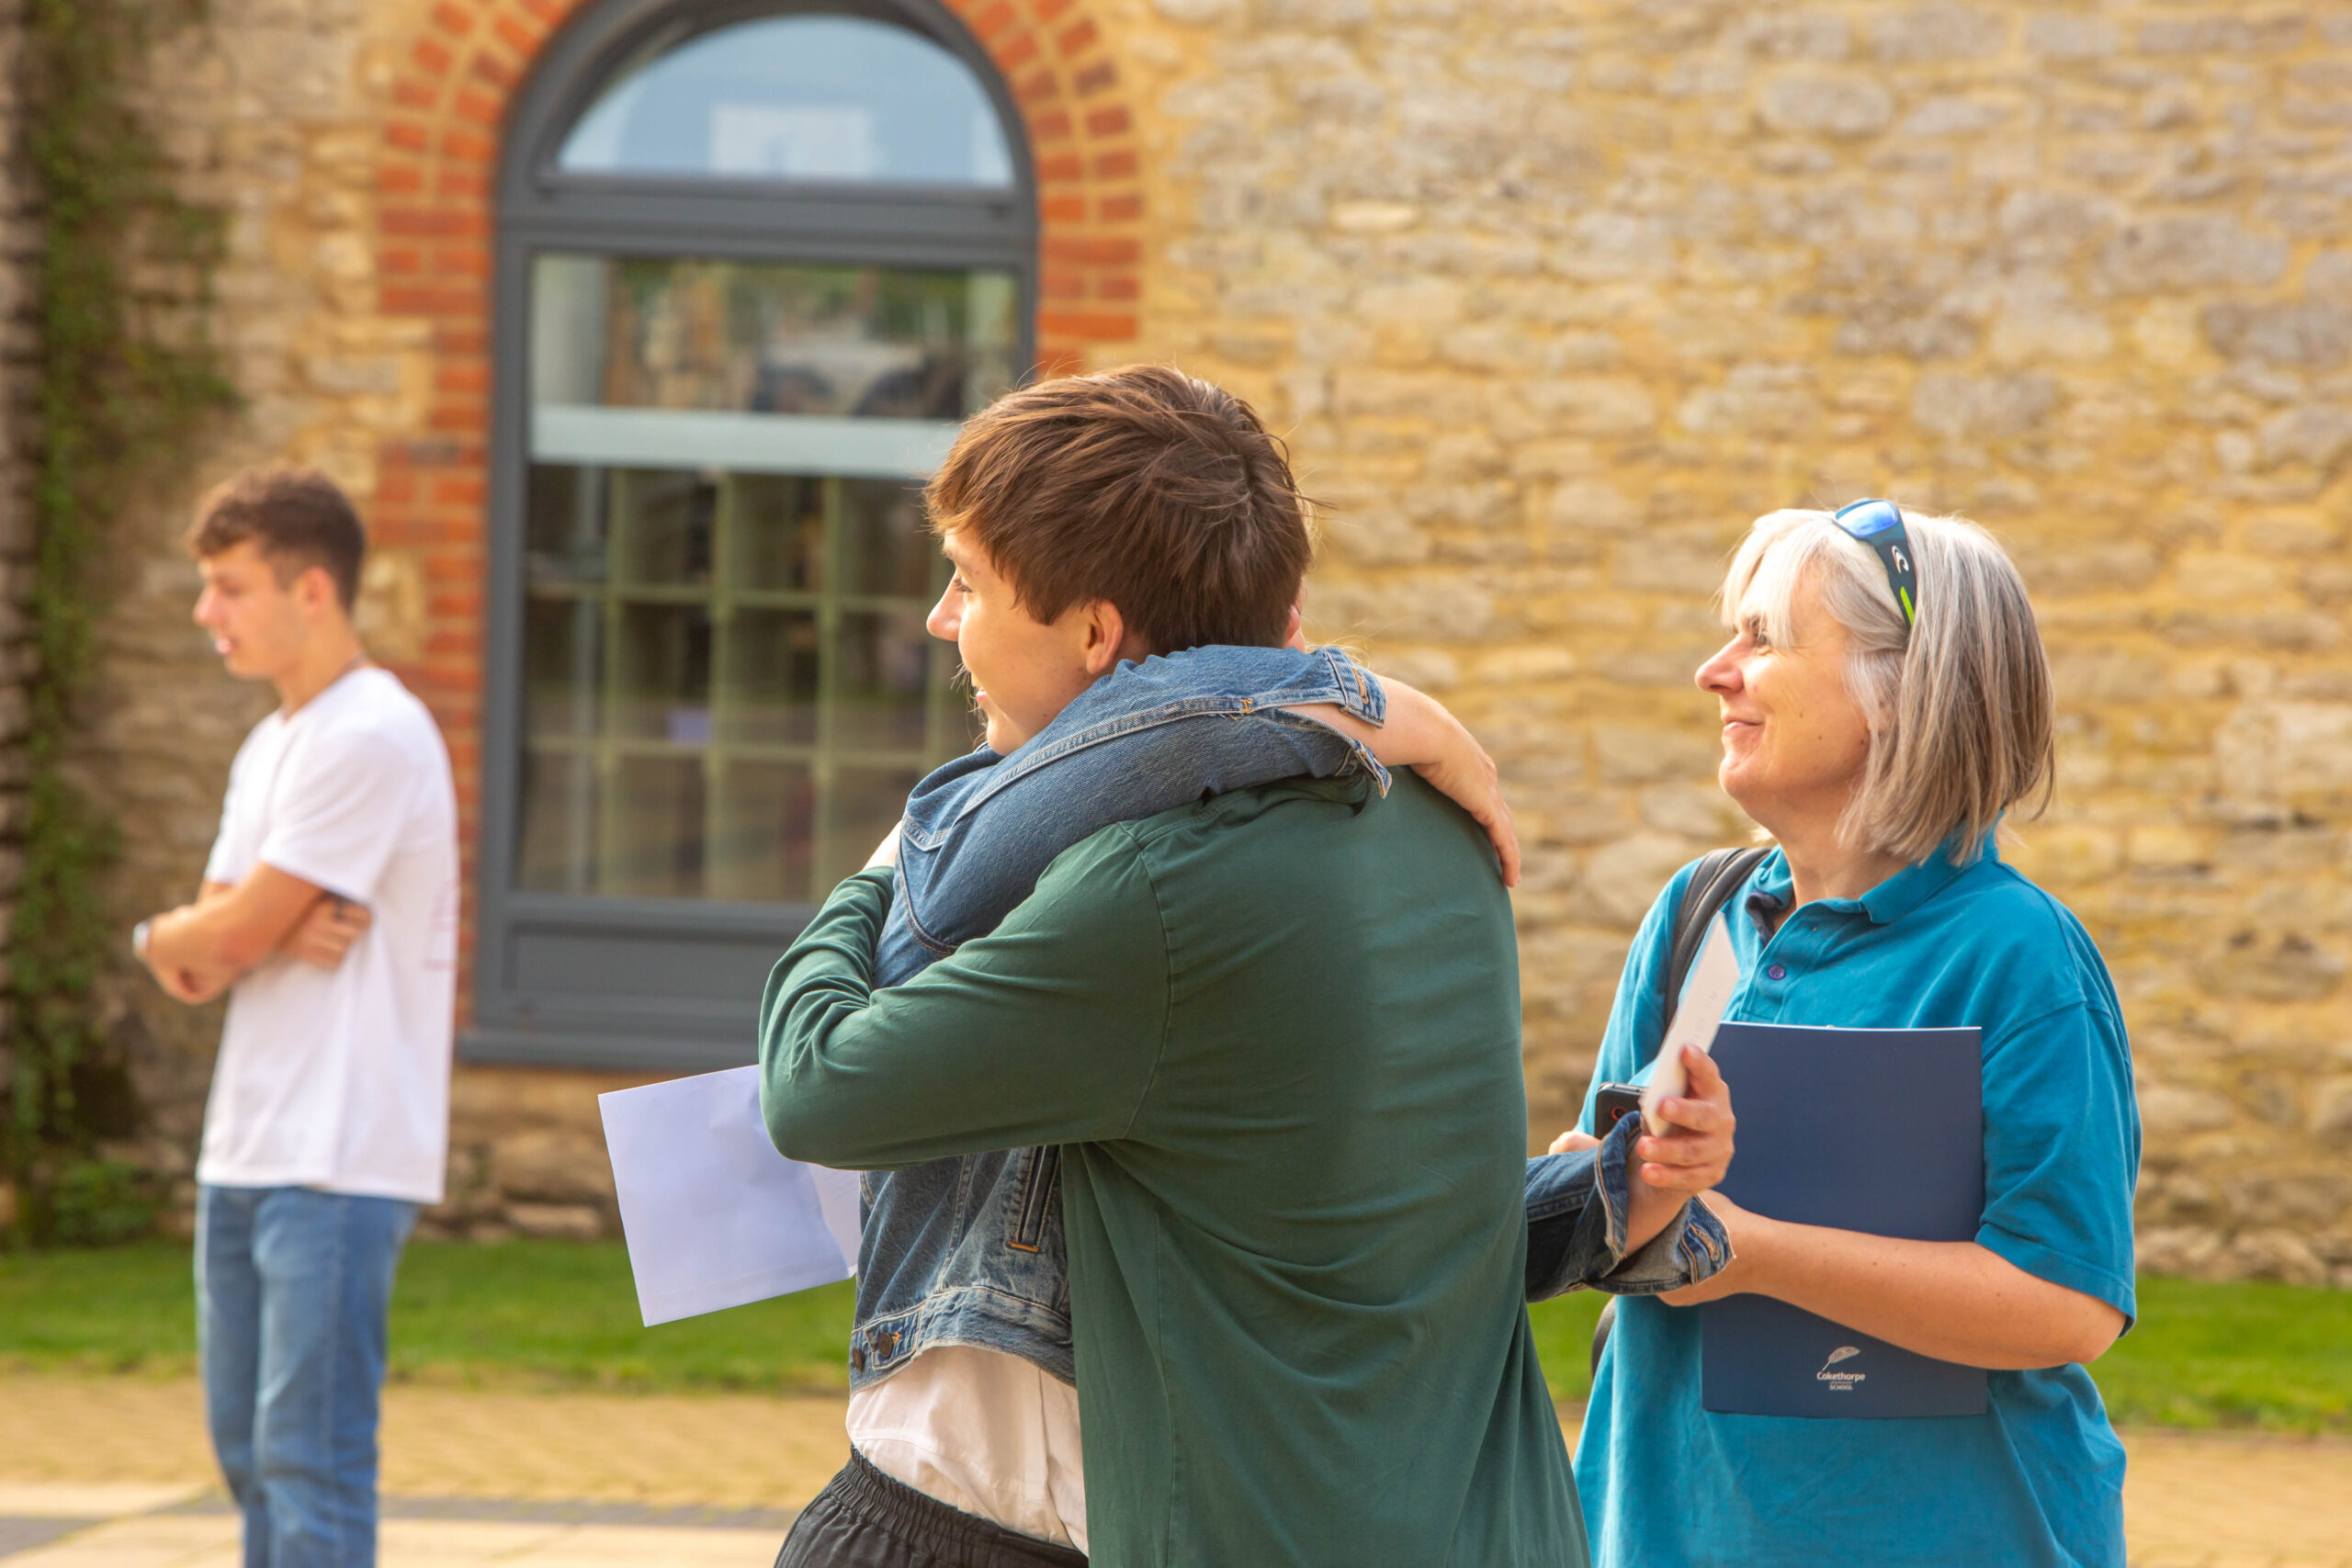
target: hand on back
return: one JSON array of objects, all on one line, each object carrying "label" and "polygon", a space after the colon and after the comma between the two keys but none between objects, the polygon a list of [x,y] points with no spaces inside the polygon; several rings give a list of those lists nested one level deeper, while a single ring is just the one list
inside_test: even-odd
[{"label": "hand on back", "polygon": [[[1391,767],[1407,766],[1466,812],[1487,830],[1507,887],[1519,885],[1521,854],[1511,811],[1501,792],[1497,764],[1473,735],[1447,708],[1417,689],[1392,678],[1383,677],[1388,709],[1383,728],[1362,730],[1374,754]],[[1325,719],[1353,733],[1352,721]]]},{"label": "hand on back", "polygon": [[1511,811],[1501,791],[1496,764],[1467,729],[1447,716],[1450,733],[1445,751],[1436,761],[1411,764],[1414,772],[1469,814],[1486,830],[1495,850],[1505,886],[1516,887],[1521,876],[1521,854]]}]

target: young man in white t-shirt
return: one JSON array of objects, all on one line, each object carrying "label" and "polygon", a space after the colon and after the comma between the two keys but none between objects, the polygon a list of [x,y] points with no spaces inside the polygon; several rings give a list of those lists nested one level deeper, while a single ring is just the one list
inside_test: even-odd
[{"label": "young man in white t-shirt", "polygon": [[233,761],[220,829],[197,901],[141,923],[133,944],[165,991],[190,1003],[231,996],[202,1134],[196,1260],[201,1358],[212,1442],[243,1517],[246,1568],[364,1568],[375,1561],[378,1413],[393,1270],[417,1208],[443,1196],[458,901],[455,801],[447,752],[429,713],[391,674],[369,663],[350,620],[366,541],[356,513],[333,482],[316,472],[270,468],[243,475],[209,496],[187,538],[205,581],[195,613],[232,676],[271,682],[282,705],[253,729]]}]

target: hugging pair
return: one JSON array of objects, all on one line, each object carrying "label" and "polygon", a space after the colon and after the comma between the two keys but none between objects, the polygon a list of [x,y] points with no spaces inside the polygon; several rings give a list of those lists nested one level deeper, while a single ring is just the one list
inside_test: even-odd
[{"label": "hugging pair", "polygon": [[1238,399],[1172,370],[1150,367],[1053,381],[1012,393],[970,422],[930,488],[931,514],[955,573],[929,628],[956,642],[987,721],[987,745],[924,779],[873,867],[840,885],[771,976],[762,1010],[763,1109],[780,1151],[867,1172],[845,1468],[795,1524],[778,1565],[1119,1563],[1568,1564],[1588,1559],[1568,1456],[1532,1347],[1524,1302],[1577,1287],[1657,1293],[1710,1277],[1728,1256],[1720,1226],[1688,1196],[1719,1181],[1730,1154],[1730,1099],[1702,1057],[1662,1137],[1625,1122],[1595,1149],[1526,1160],[1516,950],[1508,897],[1518,851],[1486,756],[1435,703],[1296,637],[1307,520],[1281,447]]}]

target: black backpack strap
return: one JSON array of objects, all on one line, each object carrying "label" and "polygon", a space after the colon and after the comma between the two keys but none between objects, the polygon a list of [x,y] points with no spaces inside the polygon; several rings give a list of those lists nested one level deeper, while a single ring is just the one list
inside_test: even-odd
[{"label": "black backpack strap", "polygon": [[1668,962],[1660,976],[1660,1034],[1670,1022],[1685,980],[1702,943],[1710,922],[1750,876],[1770,851],[1769,845],[1715,850],[1699,861],[1672,913]]},{"label": "black backpack strap", "polygon": [[[1661,1044],[1690,970],[1704,940],[1709,923],[1747,880],[1770,851],[1769,846],[1716,850],[1706,854],[1697,864],[1672,912],[1668,962],[1660,976]],[[1597,1320],[1590,1348],[1589,1370],[1594,1377],[1613,1327],[1616,1297],[1607,1300]]]}]

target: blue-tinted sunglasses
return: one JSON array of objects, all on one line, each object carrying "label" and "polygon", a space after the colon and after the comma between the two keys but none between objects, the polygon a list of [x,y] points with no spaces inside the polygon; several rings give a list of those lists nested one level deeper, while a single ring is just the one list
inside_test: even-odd
[{"label": "blue-tinted sunglasses", "polygon": [[1851,536],[1870,547],[1882,560],[1891,587],[1908,626],[1916,623],[1917,580],[1911,547],[1899,508],[1890,501],[1872,499],[1857,502],[1837,511],[1833,521]]}]

